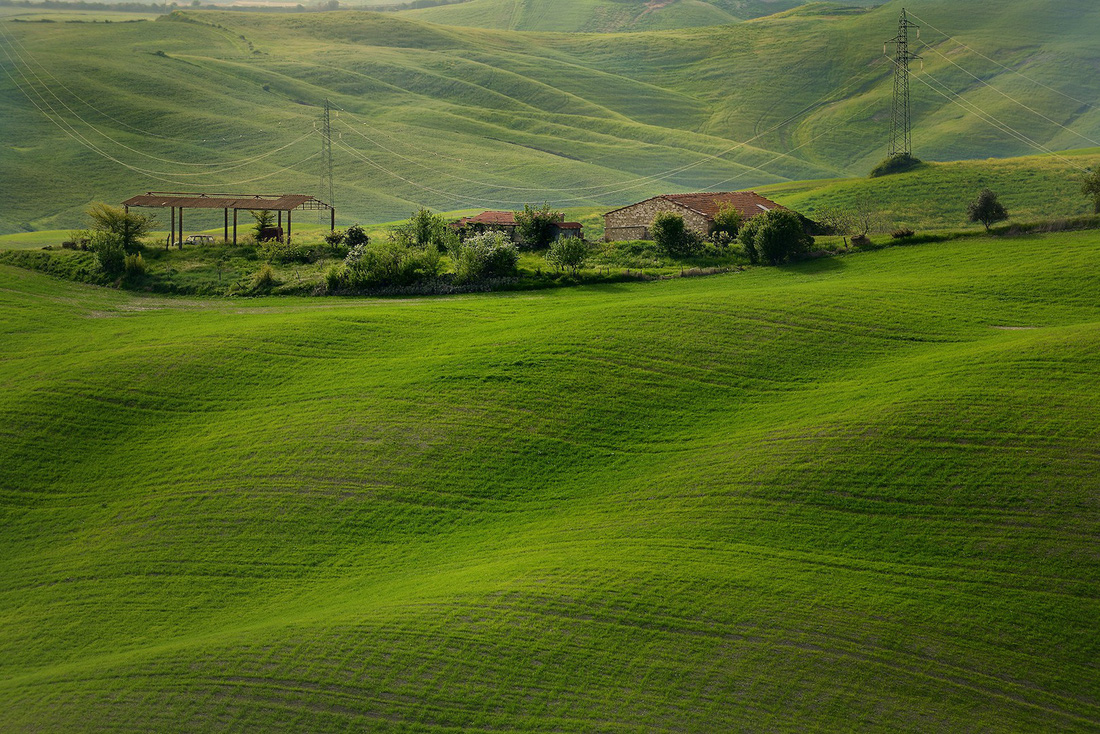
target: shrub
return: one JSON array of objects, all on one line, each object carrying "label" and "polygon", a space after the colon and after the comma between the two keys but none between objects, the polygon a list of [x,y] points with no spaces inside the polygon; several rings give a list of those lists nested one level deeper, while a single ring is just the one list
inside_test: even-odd
[{"label": "shrub", "polygon": [[326,275],[326,280],[331,290],[336,288],[332,285],[354,288],[397,286],[406,286],[438,277],[442,267],[442,260],[438,249],[431,247],[422,248],[408,247],[396,240],[372,245],[362,244],[350,249],[344,261],[344,267],[334,275]]},{"label": "shrub", "polygon": [[497,231],[490,231],[453,244],[450,254],[455,270],[455,282],[462,283],[474,281],[493,276],[503,276],[515,273],[518,260],[518,251],[516,245],[510,241],[506,235]]},{"label": "shrub", "polygon": [[325,281],[328,292],[333,292],[338,291],[345,281],[345,275],[343,269],[339,266],[331,265],[325,274]]},{"label": "shrub", "polygon": [[890,233],[893,239],[903,239],[912,237],[915,234],[913,230],[908,228],[899,228]]},{"label": "shrub", "polygon": [[258,292],[268,292],[278,284],[274,271],[270,264],[263,264],[254,274],[252,280],[252,288]]},{"label": "shrub", "polygon": [[259,242],[256,246],[259,256],[266,261],[276,263],[303,263],[312,262],[313,254],[311,247],[289,243],[275,239],[268,239]]},{"label": "shrub", "polygon": [[904,172],[912,169],[921,164],[920,160],[907,153],[902,153],[888,157],[876,166],[870,173],[870,177],[872,178]]},{"label": "shrub", "polygon": [[568,268],[573,275],[584,265],[590,254],[589,246],[583,239],[575,237],[563,237],[552,243],[545,255],[546,262],[560,270]]},{"label": "shrub", "polygon": [[520,242],[525,249],[544,249],[551,244],[554,234],[555,225],[565,219],[561,214],[551,211],[548,204],[544,204],[537,209],[525,204],[523,212],[515,212],[516,230]]},{"label": "shrub", "polygon": [[740,237],[750,261],[763,260],[774,265],[793,258],[809,249],[813,242],[813,237],[807,234],[801,217],[794,212],[784,209],[774,209],[756,216],[742,229]]},{"label": "shrub", "polygon": [[89,239],[89,249],[94,252],[100,267],[105,273],[112,274],[122,272],[125,267],[126,253],[121,237],[111,233],[97,230]]},{"label": "shrub", "polygon": [[145,262],[141,253],[130,254],[125,256],[124,265],[124,270],[127,276],[140,276],[145,274],[146,270]]},{"label": "shrub", "polygon": [[332,230],[332,231],[325,233],[323,237],[326,244],[330,247],[338,247],[344,245],[346,234],[344,230]]},{"label": "shrub", "polygon": [[749,220],[740,230],[738,238],[741,244],[745,255],[751,264],[755,264],[759,262],[760,257],[755,245],[756,235],[761,223],[759,215]]},{"label": "shrub", "polygon": [[348,247],[349,251],[354,248],[361,245],[365,245],[369,243],[370,239],[362,226],[357,223],[348,228],[344,234],[344,244]]},{"label": "shrub", "polygon": [[977,199],[968,205],[968,219],[972,222],[981,222],[988,232],[993,223],[1008,219],[1008,213],[1004,206],[999,202],[995,193],[987,188],[980,192]]}]

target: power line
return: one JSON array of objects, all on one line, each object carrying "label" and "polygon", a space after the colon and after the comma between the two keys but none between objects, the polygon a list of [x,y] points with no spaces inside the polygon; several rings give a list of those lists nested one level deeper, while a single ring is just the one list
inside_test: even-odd
[{"label": "power line", "polygon": [[1090,108],[1095,108],[1094,104],[1079,99],[1030,77],[978,51],[919,17],[915,14],[910,12],[913,17],[932,30],[951,40],[966,49],[1001,68],[1025,79],[1030,82]]},{"label": "power line", "polygon": [[[5,54],[19,72],[28,86],[51,111],[59,119],[63,119],[60,112],[45,98],[39,88],[47,93],[75,118],[93,131],[107,140],[127,150],[150,159],[181,166],[202,167],[210,167],[221,166],[218,169],[192,173],[168,171],[154,171],[138,167],[134,169],[149,174],[182,177],[209,176],[241,168],[269,157],[298,143],[312,135],[312,131],[285,145],[255,156],[219,164],[191,163],[161,157],[149,154],[120,142],[83,118],[64,102],[34,71],[12,46],[9,54],[8,48],[4,48]],[[30,73],[38,83],[38,87],[32,82],[20,68],[17,59]],[[8,34],[0,27],[0,34],[7,38]],[[65,122],[75,132],[76,128]],[[26,92],[21,89],[26,97]]]},{"label": "power line", "polygon": [[[18,90],[53,124],[68,136],[83,146],[103,157],[123,167],[156,180],[175,185],[188,186],[196,184],[165,177],[161,172],[152,171],[132,165],[113,156],[90,141],[75,128],[61,117],[46,98],[37,90],[11,57],[6,48],[0,47],[22,77],[27,85],[26,89],[12,73],[5,68],[5,73],[12,81]],[[221,187],[250,183],[272,177],[293,169],[316,156],[316,153],[307,158],[268,174],[231,182],[222,182],[204,185]],[[39,99],[38,103],[27,90],[28,88]]]},{"label": "power line", "polygon": [[[820,107],[835,101],[834,97],[838,97],[864,81],[873,73],[869,71],[852,80],[838,91],[829,92],[768,129],[715,154],[707,154],[699,160],[657,173],[613,183],[582,187],[554,188],[518,187],[489,184],[433,168],[383,145],[342,120],[341,123],[377,147],[401,159],[432,172],[464,182],[485,186],[490,189],[508,191],[529,191],[534,194],[591,191],[591,195],[551,199],[557,203],[564,203],[589,200],[622,192],[667,179],[708,162],[719,160],[724,156],[776,131],[797,119]],[[456,200],[475,201],[470,199],[419,184],[386,168],[355,151],[355,155],[380,170],[415,187]],[[502,204],[512,204],[525,203],[520,200],[498,199],[479,199],[483,202]],[[774,175],[750,164],[733,162],[740,167]],[[782,153],[768,163],[787,157],[790,153]],[[349,151],[354,150],[342,142],[339,147]],[[748,172],[743,172],[734,178],[738,178]]]},{"label": "power line", "polygon": [[1032,113],[1057,126],[1099,147],[1100,142],[1093,139],[1053,119],[1003,91],[990,84],[980,77],[974,74],[929,44],[922,42],[923,47],[927,48],[980,83]]},{"label": "power line", "polygon": [[945,84],[926,73],[913,77],[918,81],[949,101],[976,116],[981,120],[1025,144],[1061,160],[1071,167],[1084,171],[1088,171],[1065,157],[1041,144],[996,118],[976,104],[964,99]]},{"label": "power line", "polygon": [[[114,122],[147,136],[175,142],[193,143],[206,142],[206,139],[185,139],[166,136],[143,129],[115,117],[95,106],[79,95],[67,86],[63,82],[50,72],[48,68],[35,58],[31,51],[11,32],[5,32],[0,27],[0,32],[20,47],[26,57],[31,59],[41,70],[74,98],[81,103],[100,115]],[[189,164],[193,165],[221,165],[219,164]],[[222,140],[229,140],[223,136]]]}]

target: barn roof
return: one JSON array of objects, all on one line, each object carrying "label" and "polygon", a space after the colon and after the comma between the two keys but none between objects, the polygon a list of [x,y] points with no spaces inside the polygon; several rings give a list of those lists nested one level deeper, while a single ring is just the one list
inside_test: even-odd
[{"label": "barn roof", "polygon": [[310,195],[296,194],[268,195],[217,194],[166,192],[148,192],[122,202],[123,206],[160,208],[179,207],[191,209],[238,209],[284,211],[291,211],[299,208],[314,209],[328,209],[332,207]]},{"label": "barn roof", "polygon": [[[772,209],[784,209],[785,207],[752,191],[742,191],[740,192],[708,192],[660,195],[637,203],[661,199],[669,201],[701,214],[711,220],[720,209],[731,206],[739,210],[746,219]],[[636,203],[614,210],[608,214],[638,205]]]},{"label": "barn roof", "polygon": [[478,224],[499,225],[516,226],[515,213],[511,211],[485,211],[473,217],[465,217],[459,220],[458,225],[463,226],[470,224]]},{"label": "barn roof", "polygon": [[[458,227],[462,227],[472,224],[507,226],[516,226],[515,211],[486,211],[472,217],[463,217],[454,224]],[[577,222],[556,221],[555,224],[561,229],[573,230],[582,228],[581,224]],[[560,218],[561,214],[555,215]]]}]

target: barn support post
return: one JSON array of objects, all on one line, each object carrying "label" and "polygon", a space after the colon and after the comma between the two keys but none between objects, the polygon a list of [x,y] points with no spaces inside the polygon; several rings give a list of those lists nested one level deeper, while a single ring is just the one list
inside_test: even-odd
[{"label": "barn support post", "polygon": [[184,231],[183,212],[184,210],[182,206],[179,209],[178,223],[179,233],[179,238],[177,244],[178,249],[182,249],[183,245]]},{"label": "barn support post", "polygon": [[238,215],[238,211],[235,207],[233,210],[233,244],[236,245],[237,243],[237,235]]},{"label": "barn support post", "polygon": [[282,231],[282,210],[278,211],[278,221],[277,228],[278,226],[278,231]]},{"label": "barn support post", "polygon": [[334,232],[335,230],[335,209],[331,207],[330,212],[330,230]]},{"label": "barn support post", "polygon": [[229,240],[229,227],[228,208],[224,208],[224,229],[223,242]]},{"label": "barn support post", "polygon": [[174,241],[175,237],[176,223],[176,208],[171,206],[171,217],[170,232],[166,242],[166,251]]},{"label": "barn support post", "polygon": [[292,228],[291,219],[291,211],[287,210],[287,222],[286,243],[290,245]]}]

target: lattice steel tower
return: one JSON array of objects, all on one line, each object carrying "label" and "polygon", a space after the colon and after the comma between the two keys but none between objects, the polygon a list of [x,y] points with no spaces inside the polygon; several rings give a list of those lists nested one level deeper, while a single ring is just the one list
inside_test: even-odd
[{"label": "lattice steel tower", "polygon": [[[318,198],[331,206],[335,206],[334,196],[333,163],[330,117],[331,111],[330,100],[326,98],[324,102],[324,107],[321,130],[322,136],[321,159],[321,169]],[[323,217],[325,212],[320,212],[318,216]]]},{"label": "lattice steel tower", "polygon": [[909,66],[911,61],[921,58],[909,51],[909,29],[917,29],[919,39],[919,27],[908,20],[904,7],[900,17],[898,33],[896,37],[887,41],[886,45],[895,44],[894,63],[894,80],[891,148],[890,155],[911,155],[912,149],[911,112],[910,107]]}]

